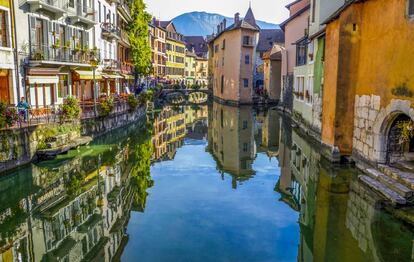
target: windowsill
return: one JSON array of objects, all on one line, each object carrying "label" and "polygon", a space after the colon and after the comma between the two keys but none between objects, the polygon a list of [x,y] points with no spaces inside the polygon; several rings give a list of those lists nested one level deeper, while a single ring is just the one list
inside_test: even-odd
[{"label": "windowsill", "polygon": [[1,47],[0,45],[0,51],[7,51],[11,52],[14,50],[10,47]]}]

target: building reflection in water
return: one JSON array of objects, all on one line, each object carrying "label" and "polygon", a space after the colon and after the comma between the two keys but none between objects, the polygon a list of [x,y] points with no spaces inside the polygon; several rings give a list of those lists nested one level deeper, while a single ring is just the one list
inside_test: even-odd
[{"label": "building reflection in water", "polygon": [[[148,188],[153,185],[150,174],[150,166],[153,162],[173,159],[179,147],[185,145],[185,140],[208,140],[207,150],[215,160],[218,169],[222,175],[231,174],[233,188],[255,177],[254,162],[258,153],[265,154],[270,158],[277,158],[280,168],[280,175],[275,174],[275,197],[284,202],[299,213],[300,242],[298,248],[298,261],[413,261],[413,229],[389,213],[379,209],[381,202],[377,196],[360,184],[353,169],[332,166],[324,162],[317,148],[306,137],[294,130],[290,121],[275,110],[257,111],[250,107],[232,107],[214,103],[207,108],[195,106],[181,107],[165,107],[152,117],[151,125],[141,127],[132,126],[103,137],[90,146],[73,151],[54,160],[29,166],[0,179],[0,261],[89,261],[95,258],[106,261],[118,260],[128,239],[125,229],[132,211],[144,212]],[[402,217],[407,216],[404,210],[393,210]]]},{"label": "building reflection in water", "polygon": [[[306,137],[291,129],[291,124],[288,119],[281,116],[279,163],[281,167],[281,175],[275,189],[281,194],[281,199],[294,209],[300,212],[299,221],[301,236],[298,251],[298,261],[413,261],[413,232],[412,227],[408,226],[389,213],[380,209],[381,201],[376,195],[361,184],[357,178],[357,173],[354,169],[332,166],[324,161],[319,153],[319,149]],[[400,210],[396,212],[405,213]]]},{"label": "building reflection in water", "polygon": [[[131,209],[142,210],[146,195],[146,191],[152,184],[149,174],[149,166],[152,150],[150,138],[144,127],[139,136],[126,136],[137,130],[135,125],[127,129],[102,139],[90,146],[71,152],[52,161],[44,162],[24,168],[7,177],[1,178],[0,184],[0,261],[90,261],[96,258],[100,261],[110,261],[117,258],[128,239],[125,230]],[[126,137],[130,137],[122,142],[114,142]]]}]

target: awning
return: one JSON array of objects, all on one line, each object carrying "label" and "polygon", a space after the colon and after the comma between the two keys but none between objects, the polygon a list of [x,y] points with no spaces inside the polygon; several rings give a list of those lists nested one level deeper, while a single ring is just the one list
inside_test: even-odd
[{"label": "awning", "polygon": [[[89,70],[74,70],[75,73],[79,79],[84,80],[93,80],[93,71]],[[95,80],[101,80],[102,78],[101,72],[97,71],[95,73]]]},{"label": "awning", "polygon": [[58,76],[27,76],[28,82],[30,84],[58,84],[59,80]]},{"label": "awning", "polygon": [[133,80],[134,78],[134,76],[133,75],[123,74],[122,73],[123,78],[129,80]]},{"label": "awning", "polygon": [[103,78],[108,79],[122,79],[123,77],[119,75],[113,74],[103,74],[103,76],[102,74]]}]

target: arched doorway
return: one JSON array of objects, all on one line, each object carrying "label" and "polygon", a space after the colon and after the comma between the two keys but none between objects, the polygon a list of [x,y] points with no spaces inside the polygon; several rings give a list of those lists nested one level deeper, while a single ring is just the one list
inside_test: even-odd
[{"label": "arched doorway", "polygon": [[410,117],[404,114],[398,114],[391,123],[387,136],[387,147],[386,158],[387,164],[392,164],[405,159],[409,158],[411,154],[414,154],[414,139],[412,139],[408,142],[402,142],[401,139],[403,129],[401,125],[403,123],[411,121]]}]

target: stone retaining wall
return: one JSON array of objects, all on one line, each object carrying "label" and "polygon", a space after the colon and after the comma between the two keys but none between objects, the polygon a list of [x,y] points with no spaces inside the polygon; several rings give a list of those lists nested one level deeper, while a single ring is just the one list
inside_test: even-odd
[{"label": "stone retaining wall", "polygon": [[[0,172],[4,172],[29,163],[35,159],[37,149],[40,142],[44,140],[45,129],[51,125],[58,125],[56,124],[42,124],[23,128],[19,128],[0,130]],[[81,121],[81,131],[82,135],[88,135],[93,137],[97,137],[115,129],[116,129],[145,118],[146,112],[145,108],[141,107],[133,112],[127,112],[114,114],[104,118],[97,118],[85,119]]]}]

